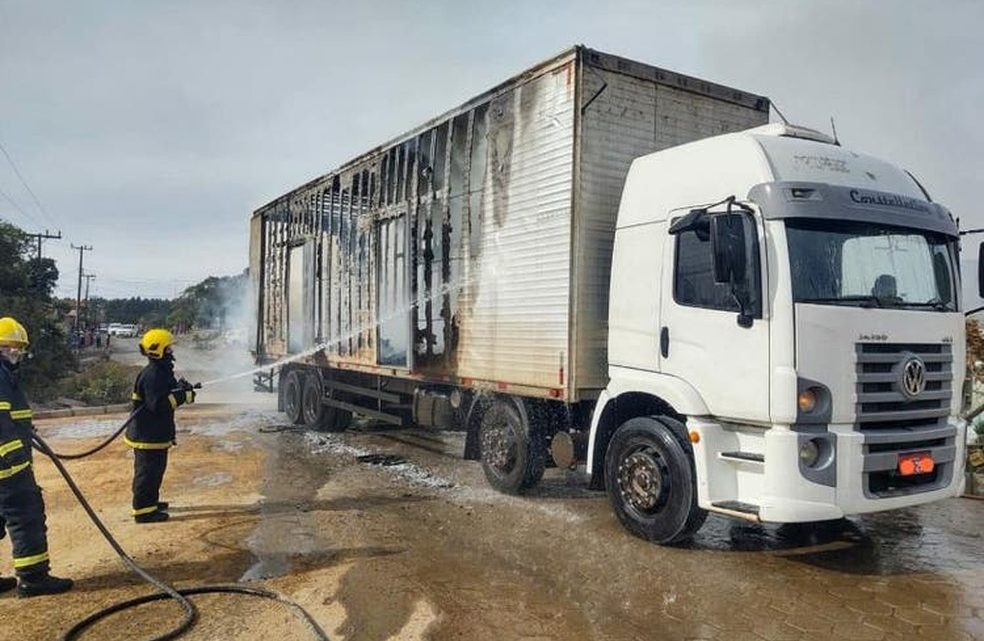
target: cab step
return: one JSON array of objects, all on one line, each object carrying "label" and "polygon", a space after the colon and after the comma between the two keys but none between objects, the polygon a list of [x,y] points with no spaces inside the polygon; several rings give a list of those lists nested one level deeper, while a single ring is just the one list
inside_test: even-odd
[{"label": "cab step", "polygon": [[757,521],[759,517],[760,506],[733,500],[719,501],[710,503],[716,511],[741,518]]}]

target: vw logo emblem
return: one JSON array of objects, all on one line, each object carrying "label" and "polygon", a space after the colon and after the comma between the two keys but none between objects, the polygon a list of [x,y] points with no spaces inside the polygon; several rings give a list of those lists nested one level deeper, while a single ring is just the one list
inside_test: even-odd
[{"label": "vw logo emblem", "polygon": [[924,391],[926,383],[926,368],[924,362],[917,356],[911,355],[904,363],[901,369],[900,384],[900,388],[903,394],[910,399],[914,398]]}]

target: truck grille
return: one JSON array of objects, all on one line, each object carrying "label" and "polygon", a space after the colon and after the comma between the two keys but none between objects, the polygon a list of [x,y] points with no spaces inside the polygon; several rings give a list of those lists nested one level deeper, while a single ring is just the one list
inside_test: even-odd
[{"label": "truck grille", "polygon": [[[937,427],[949,415],[952,393],[952,352],[950,344],[881,343],[858,343],[856,347],[857,364],[856,409],[856,428],[862,431],[870,430],[907,428],[911,430]],[[919,393],[909,396],[903,388],[903,369],[913,356],[920,358],[925,367],[925,386]]]}]

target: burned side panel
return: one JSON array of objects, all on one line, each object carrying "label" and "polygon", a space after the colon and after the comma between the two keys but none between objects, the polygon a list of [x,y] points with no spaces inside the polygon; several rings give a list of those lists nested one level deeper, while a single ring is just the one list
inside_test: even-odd
[{"label": "burned side panel", "polygon": [[676,144],[765,123],[769,107],[766,99],[595,51],[578,47],[523,73],[443,115],[272,202],[258,211],[259,259],[251,254],[251,268],[256,264],[260,325],[257,332],[258,358],[269,360],[287,354],[291,305],[290,268],[292,247],[310,247],[300,283],[294,283],[294,317],[304,318],[299,334],[305,350],[320,352],[315,362],[466,385],[494,385],[496,389],[568,400],[588,398],[606,385],[608,275],[616,214],[624,178],[632,158]]},{"label": "burned side panel", "polygon": [[288,208],[285,201],[277,201],[260,212],[263,222],[263,272],[259,280],[262,288],[259,334],[261,338],[260,343],[263,347],[262,356],[269,358],[287,354],[286,336],[287,262],[289,248],[288,244],[292,225]]},{"label": "burned side panel", "polygon": [[248,333],[247,341],[252,345],[251,351],[256,355],[262,354],[264,350],[263,342],[264,337],[260,330],[262,324],[259,319],[260,311],[263,307],[263,292],[262,283],[264,271],[264,218],[260,216],[253,216],[250,221],[249,258],[249,281],[250,285],[248,318],[249,316],[251,323],[247,329]]},{"label": "burned side panel", "polygon": [[[635,63],[628,64],[620,59],[589,51],[581,69],[582,78],[578,192],[575,219],[573,350],[571,393],[575,399],[595,393],[607,384],[607,339],[609,272],[618,206],[625,177],[634,158],[676,145],[715,135],[741,130],[768,123],[768,100]],[[657,286],[657,274],[639,274],[638,278],[649,279]]]},{"label": "burned side panel", "polygon": [[318,265],[315,271],[317,281],[316,308],[321,310],[317,323],[320,339],[311,343],[319,345],[327,355],[360,364],[376,363],[376,322],[374,241],[374,193],[378,168],[372,163],[366,163],[340,175],[330,176],[318,190],[317,221],[315,233],[321,248],[317,249]]},{"label": "burned side panel", "polygon": [[465,217],[469,220],[468,241],[463,244],[463,295],[453,321],[461,339],[457,352],[458,376],[545,388],[562,388],[568,348],[569,286],[572,171],[573,167],[574,69],[572,61],[492,100],[474,128],[469,209]]}]

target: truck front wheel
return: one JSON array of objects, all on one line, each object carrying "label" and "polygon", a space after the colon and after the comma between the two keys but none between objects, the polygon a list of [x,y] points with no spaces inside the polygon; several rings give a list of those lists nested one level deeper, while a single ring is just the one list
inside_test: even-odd
[{"label": "truck front wheel", "polygon": [[703,524],[707,513],[698,507],[695,468],[689,448],[661,417],[641,417],[628,420],[618,428],[610,441],[605,458],[606,491],[614,511],[623,525],[636,536],[658,544],[668,544],[680,542],[692,536]]},{"label": "truck front wheel", "polygon": [[518,494],[538,483],[542,477],[545,466],[545,449],[540,439],[534,437],[533,431],[514,403],[502,398],[495,400],[481,417],[479,435],[482,467],[488,482],[497,490],[510,494]]}]

